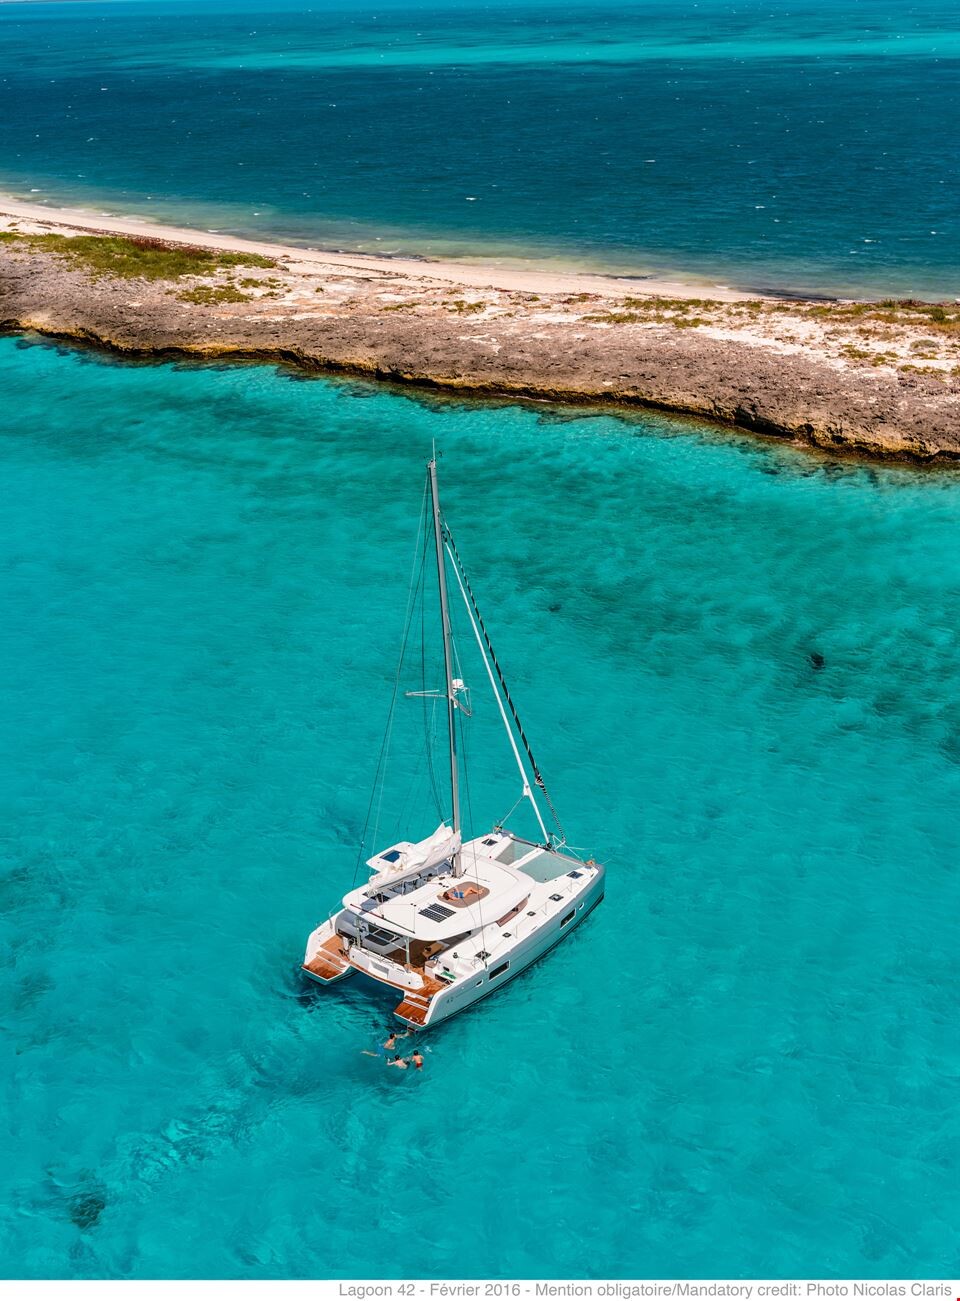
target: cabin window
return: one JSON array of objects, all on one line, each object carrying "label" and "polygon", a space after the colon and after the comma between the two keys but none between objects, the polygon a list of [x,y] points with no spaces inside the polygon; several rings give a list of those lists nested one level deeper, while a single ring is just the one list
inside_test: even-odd
[{"label": "cabin window", "polygon": [[506,961],[490,971],[489,976],[491,980],[501,974],[509,968],[509,961]]},{"label": "cabin window", "polygon": [[576,910],[572,910],[562,918],[560,923],[561,927],[566,925],[574,918]]}]

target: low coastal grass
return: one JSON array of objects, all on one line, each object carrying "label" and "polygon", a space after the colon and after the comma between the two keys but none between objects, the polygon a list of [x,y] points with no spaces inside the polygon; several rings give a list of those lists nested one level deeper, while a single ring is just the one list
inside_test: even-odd
[{"label": "low coastal grass", "polygon": [[802,309],[807,316],[828,321],[856,321],[889,325],[912,325],[947,334],[960,334],[960,305],[927,302],[910,299],[889,299],[878,302],[830,304],[817,305]]},{"label": "low coastal grass", "polygon": [[623,301],[623,306],[628,309],[652,311],[656,312],[671,311],[681,313],[686,313],[696,308],[707,310],[720,307],[721,303],[717,300],[697,298],[682,299],[665,297],[657,295],[651,295],[647,297],[626,297]]},{"label": "low coastal grass", "polygon": [[608,324],[630,324],[650,319],[643,314],[633,311],[610,311],[587,314],[582,317],[584,321]]},{"label": "low coastal grass", "polygon": [[204,275],[232,267],[274,268],[277,264],[274,259],[253,253],[231,252],[186,246],[169,246],[158,240],[96,235],[67,236],[53,233],[34,235],[2,232],[4,243],[18,241],[29,250],[56,254],[93,275],[154,280],[173,280],[189,275]]},{"label": "low coastal grass", "polygon": [[679,329],[696,328],[710,323],[706,317],[689,315],[694,309],[711,310],[722,305],[717,301],[705,299],[675,299],[652,295],[648,297],[627,297],[623,299],[621,309],[590,313],[582,317],[583,321],[611,324],[669,324]]},{"label": "low coastal grass", "polygon": [[204,305],[209,305],[223,303],[234,303],[251,301],[252,295],[242,292],[235,284],[229,283],[222,285],[200,285],[185,291],[176,296],[180,301]]}]

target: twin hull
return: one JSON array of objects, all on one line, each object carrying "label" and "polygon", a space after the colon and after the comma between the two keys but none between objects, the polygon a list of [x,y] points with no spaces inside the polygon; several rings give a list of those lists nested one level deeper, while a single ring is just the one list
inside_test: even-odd
[{"label": "twin hull", "polygon": [[[421,1021],[400,1009],[409,1006],[410,994],[388,981],[382,981],[368,971],[362,972],[378,984],[396,990],[402,1001],[394,1013],[401,1021],[417,1030],[426,1029],[446,1020],[490,995],[528,968],[574,931],[604,898],[604,869],[598,865],[595,869],[596,873],[570,901],[575,907],[574,917],[564,925],[563,918],[569,914],[569,907],[558,911],[531,934],[518,941],[514,947],[498,952],[485,969],[458,979],[433,995]],[[304,974],[324,986],[335,982],[316,975],[305,967]],[[349,967],[343,976],[354,974],[356,969]],[[335,919],[326,925],[333,929]]]}]

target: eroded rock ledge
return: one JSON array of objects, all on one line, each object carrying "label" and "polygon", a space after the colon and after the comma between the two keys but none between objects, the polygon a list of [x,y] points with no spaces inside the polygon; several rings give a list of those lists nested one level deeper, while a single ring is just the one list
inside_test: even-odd
[{"label": "eroded rock ledge", "polygon": [[524,396],[565,402],[620,403],[694,415],[836,451],[930,462],[960,458],[960,331],[944,308],[796,303],[762,299],[665,299],[611,279],[609,292],[531,294],[506,287],[451,284],[431,277],[429,262],[414,276],[368,258],[362,264],[324,263],[323,256],[284,254],[249,265],[214,266],[168,279],[148,279],[92,268],[30,237],[37,227],[17,226],[0,244],[0,328],[94,343],[131,356],[191,356],[199,358],[253,358],[474,394]]}]

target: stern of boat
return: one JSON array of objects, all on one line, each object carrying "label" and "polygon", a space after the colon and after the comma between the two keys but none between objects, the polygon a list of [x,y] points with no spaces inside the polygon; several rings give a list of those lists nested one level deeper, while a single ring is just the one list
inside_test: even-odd
[{"label": "stern of boat", "polygon": [[309,937],[302,965],[302,969],[309,978],[323,985],[329,985],[354,974],[355,968],[350,964],[343,939],[336,931],[335,919],[330,919],[316,928]]}]

